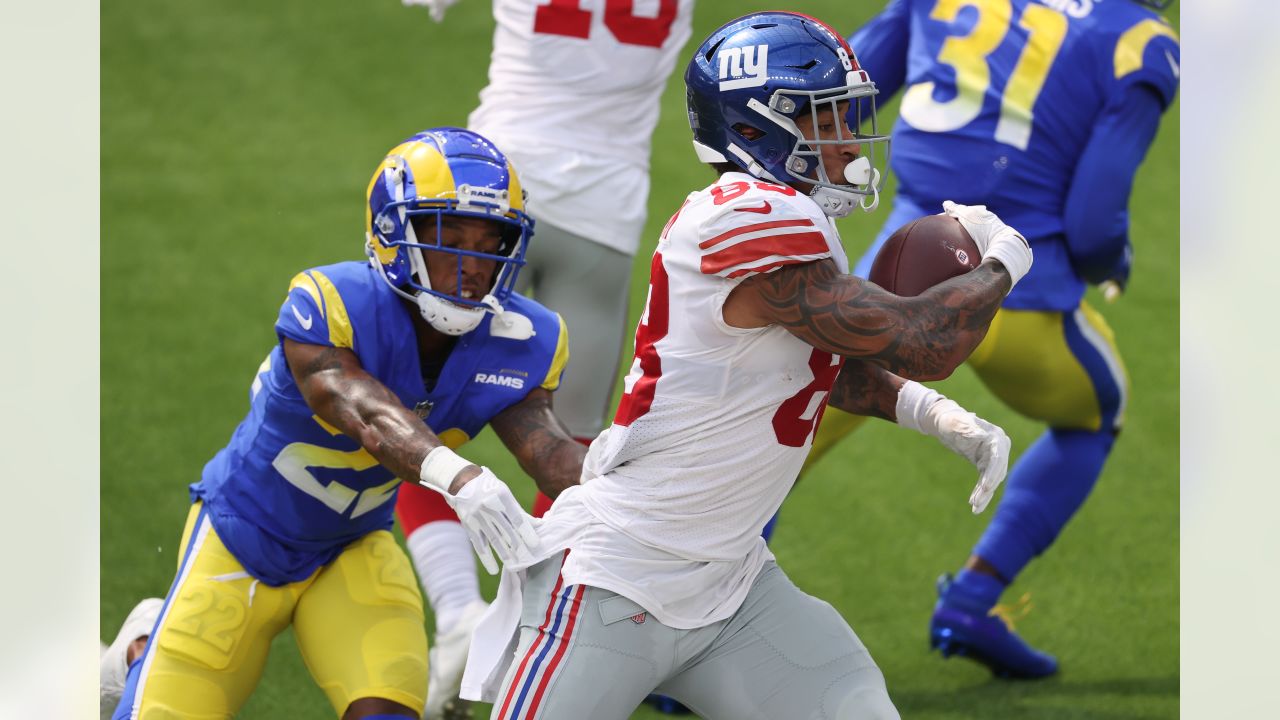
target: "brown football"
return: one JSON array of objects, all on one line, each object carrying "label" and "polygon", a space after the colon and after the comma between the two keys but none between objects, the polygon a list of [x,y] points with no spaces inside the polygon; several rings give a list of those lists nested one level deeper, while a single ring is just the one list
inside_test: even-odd
[{"label": "brown football", "polygon": [[893,233],[881,248],[874,260],[869,275],[870,280],[884,289],[901,296],[914,296],[948,279],[965,273],[977,267],[981,259],[977,246],[958,220],[946,215],[929,215],[908,223]]}]

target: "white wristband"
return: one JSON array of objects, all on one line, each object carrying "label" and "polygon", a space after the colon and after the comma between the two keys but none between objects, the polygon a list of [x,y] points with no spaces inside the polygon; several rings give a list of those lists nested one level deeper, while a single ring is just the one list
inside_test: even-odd
[{"label": "white wristband", "polygon": [[897,423],[902,426],[929,435],[936,435],[933,419],[928,415],[929,408],[938,401],[945,399],[943,395],[915,381],[906,381],[899,392],[896,403]]},{"label": "white wristband", "polygon": [[450,486],[459,472],[473,463],[459,456],[447,447],[441,445],[430,451],[422,461],[420,473],[420,484],[437,490],[448,496]]},{"label": "white wristband", "polygon": [[993,258],[1002,264],[1010,274],[1013,287],[1030,270],[1033,260],[1033,255],[1028,242],[1019,234],[1010,228],[1004,228],[993,239],[983,258]]}]

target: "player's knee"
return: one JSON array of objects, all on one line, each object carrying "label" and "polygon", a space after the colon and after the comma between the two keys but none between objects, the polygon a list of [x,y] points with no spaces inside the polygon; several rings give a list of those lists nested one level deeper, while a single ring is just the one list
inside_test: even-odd
[{"label": "player's knee", "polygon": [[889,697],[882,683],[879,687],[869,687],[859,688],[845,697],[844,701],[838,707],[832,717],[842,720],[900,720],[899,714]]},{"label": "player's knee", "polygon": [[889,697],[882,673],[873,663],[845,677],[843,681],[832,685],[823,701],[823,706],[833,710],[828,716],[844,720],[899,720],[899,714]]}]

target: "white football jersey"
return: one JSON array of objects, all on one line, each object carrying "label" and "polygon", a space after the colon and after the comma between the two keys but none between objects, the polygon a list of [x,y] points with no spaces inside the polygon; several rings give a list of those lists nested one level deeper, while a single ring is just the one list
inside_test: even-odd
[{"label": "white football jersey", "polygon": [[771,553],[759,535],[790,489],[808,453],[842,359],[812,347],[777,326],[745,330],[725,324],[722,313],[724,300],[743,279],[789,265],[830,258],[846,273],[848,264],[834,225],[811,200],[788,187],[763,182],[743,173],[726,173],[710,188],[692,194],[665,228],[652,261],[648,303],[636,331],[636,356],[613,424],[592,443],[583,468],[583,483],[564,491],[537,527],[543,553],[521,564],[505,563],[497,597],[475,632],[463,681],[463,698],[493,700],[512,660],[521,612],[525,568],[568,547],[561,571],[564,585],[584,584],[616,592],[638,603],[662,623],[680,629],[703,627],[736,613]]},{"label": "white football jersey", "polygon": [[468,127],[493,140],[513,162],[530,197],[529,211],[536,219],[631,254],[636,251],[645,220],[651,138],[659,116],[660,98],[681,50],[691,34],[693,0],[541,0],[494,0],[495,32],[487,86],[481,93],[481,105],[469,116]]},{"label": "white football jersey", "polygon": [[[742,330],[724,323],[723,301],[743,279],[793,264],[831,258],[843,273],[848,264],[835,227],[812,200],[790,188],[763,182],[743,173],[727,173],[713,186],[693,194],[667,225],[653,257],[648,302],[636,332],[636,357],[612,426],[591,446],[580,500],[597,520],[627,537],[610,556],[635,555],[633,542],[688,562],[688,571],[710,581],[708,588],[666,582],[656,588],[644,578],[643,563],[628,569],[625,561],[568,557],[565,581],[580,562],[607,570],[605,583],[590,570],[572,581],[603,585],[634,599],[670,625],[664,614],[685,626],[734,612],[768,554],[759,535],[789,491],[807,455],[842,358],[810,346],[778,326]],[[618,588],[617,579],[635,576],[635,587]],[[707,572],[707,564],[724,569],[720,576]]]}]

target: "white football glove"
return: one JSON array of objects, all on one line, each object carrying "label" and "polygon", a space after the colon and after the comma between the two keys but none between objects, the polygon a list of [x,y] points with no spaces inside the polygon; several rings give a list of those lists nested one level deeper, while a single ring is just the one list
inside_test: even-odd
[{"label": "white football glove", "polygon": [[424,5],[428,7],[431,19],[437,23],[441,23],[444,19],[446,10],[456,4],[460,0],[401,0],[404,6]]},{"label": "white football glove", "polygon": [[467,482],[456,495],[445,494],[446,500],[457,514],[481,562],[490,574],[497,574],[499,568],[494,559],[492,549],[496,551],[503,564],[529,565],[535,558],[540,546],[540,539],[534,527],[534,519],[523,510],[506,484],[501,481],[487,468],[482,467],[480,475]]},{"label": "white football glove", "polygon": [[944,213],[957,219],[973,239],[983,258],[995,258],[1008,270],[1014,286],[1029,270],[1033,261],[1033,254],[1026,239],[983,205],[962,205],[949,200],[943,202]]},{"label": "white football glove", "polygon": [[939,439],[945,447],[969,460],[979,471],[979,480],[968,499],[974,514],[982,513],[1007,474],[1011,443],[1003,429],[966,410],[950,399],[914,381],[908,381],[899,392],[896,408],[898,423]]}]

